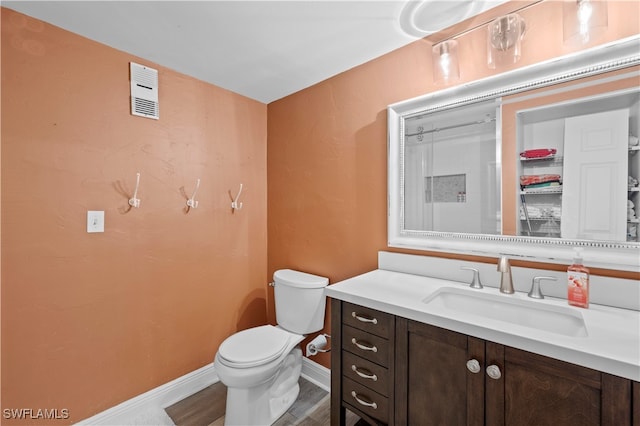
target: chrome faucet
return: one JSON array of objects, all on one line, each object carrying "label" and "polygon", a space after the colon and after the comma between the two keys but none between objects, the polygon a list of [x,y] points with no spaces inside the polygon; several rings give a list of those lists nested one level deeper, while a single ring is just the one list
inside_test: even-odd
[{"label": "chrome faucet", "polygon": [[508,258],[503,256],[499,259],[497,269],[501,273],[500,292],[507,294],[514,294],[514,289],[512,279],[510,263]]},{"label": "chrome faucet", "polygon": [[540,280],[548,280],[557,281],[557,277],[545,276],[538,276],[533,278],[532,287],[528,294],[528,297],[538,299],[544,299],[544,296],[541,291],[540,284]]}]

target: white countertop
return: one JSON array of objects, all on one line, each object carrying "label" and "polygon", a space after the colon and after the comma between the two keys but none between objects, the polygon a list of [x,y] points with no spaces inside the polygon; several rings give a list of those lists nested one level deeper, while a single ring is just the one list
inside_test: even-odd
[{"label": "white countertop", "polygon": [[327,286],[324,294],[330,297],[368,307],[413,320],[565,361],[640,382],[640,312],[636,311],[593,304],[587,309],[568,306],[566,300],[548,297],[543,300],[533,300],[525,293],[517,292],[511,295],[501,294],[497,288],[489,287],[474,291],[499,297],[516,298],[542,304],[565,307],[573,310],[584,319],[588,335],[581,337],[568,336],[463,312],[453,311],[439,305],[431,306],[422,301],[444,287],[468,289],[468,285],[453,281],[379,269]]}]

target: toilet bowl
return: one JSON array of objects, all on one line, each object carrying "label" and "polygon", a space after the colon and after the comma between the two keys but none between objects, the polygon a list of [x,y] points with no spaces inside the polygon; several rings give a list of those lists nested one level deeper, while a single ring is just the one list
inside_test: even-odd
[{"label": "toilet bowl", "polygon": [[215,357],[214,368],[221,382],[227,386],[225,425],[270,425],[286,412],[296,399],[299,392],[298,382],[302,366],[302,351],[299,346],[307,333],[318,331],[323,328],[325,304],[324,288],[328,283],[328,279],[292,270],[278,270],[274,275],[277,326],[265,325],[244,330],[230,336],[221,344]]},{"label": "toilet bowl", "polygon": [[270,325],[245,330],[235,334],[223,342],[216,356],[214,367],[220,379],[227,387],[227,400],[225,418],[225,425],[269,425],[279,418],[297,398],[299,390],[298,381],[302,365],[302,352],[298,345],[305,336],[294,334]]}]

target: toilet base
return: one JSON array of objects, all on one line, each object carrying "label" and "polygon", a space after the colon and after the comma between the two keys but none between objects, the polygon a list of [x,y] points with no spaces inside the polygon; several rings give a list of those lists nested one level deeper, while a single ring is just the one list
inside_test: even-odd
[{"label": "toilet base", "polygon": [[225,420],[224,425],[229,426],[234,425],[253,426],[258,425],[267,426],[272,424],[287,411],[297,398],[300,390],[298,382],[302,366],[302,350],[297,346],[286,356],[276,374],[267,381],[250,388],[240,388],[228,387],[227,392]]}]

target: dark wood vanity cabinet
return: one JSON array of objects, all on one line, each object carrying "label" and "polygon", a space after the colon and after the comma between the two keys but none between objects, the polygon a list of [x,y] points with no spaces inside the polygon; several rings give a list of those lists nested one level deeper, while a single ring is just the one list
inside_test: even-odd
[{"label": "dark wood vanity cabinet", "polygon": [[[332,300],[332,329],[334,346],[332,353],[332,425],[345,425],[345,409],[352,411],[371,424],[471,426],[523,426],[564,425],[640,426],[640,384],[609,374],[429,325],[339,301]],[[366,350],[361,354],[352,340],[368,347],[376,347],[376,352]],[[383,326],[377,329],[372,322],[361,323],[356,317],[374,321]],[[361,376],[377,376],[375,381]]]},{"label": "dark wood vanity cabinet", "polygon": [[632,381],[587,368],[406,319],[398,318],[396,334],[397,343],[396,372],[396,424],[417,425],[496,425],[515,426],[570,425],[583,426],[596,425],[619,426],[632,424],[631,400]]},{"label": "dark wood vanity cabinet", "polygon": [[345,409],[349,409],[370,424],[394,424],[393,417],[395,412],[394,403],[395,316],[368,308],[332,299],[331,311],[333,348],[331,354],[332,367],[331,372],[331,425],[345,425]]}]

